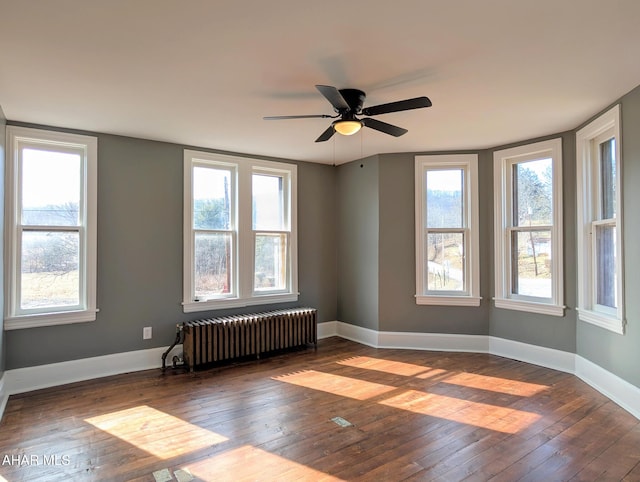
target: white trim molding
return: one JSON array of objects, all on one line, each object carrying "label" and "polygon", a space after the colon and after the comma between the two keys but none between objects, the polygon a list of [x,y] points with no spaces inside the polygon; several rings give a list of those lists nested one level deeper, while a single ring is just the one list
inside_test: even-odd
[{"label": "white trim molding", "polygon": [[[562,177],[562,139],[558,138],[494,152],[494,252],[496,261],[495,274],[495,307],[537,313],[554,316],[564,316],[563,254]],[[526,206],[518,208],[516,191],[519,185],[513,167],[533,161],[539,161],[551,158],[551,214],[547,225],[537,224],[540,220],[529,220],[528,224],[520,219],[520,214]],[[513,260],[518,258],[518,248],[513,246],[513,236],[528,233],[532,237],[534,232],[548,232],[550,250],[547,259],[550,265],[551,286],[547,297],[546,289],[539,287],[540,279],[528,279],[530,286],[527,293],[517,289],[518,269]],[[535,173],[539,181],[545,173]],[[526,167],[523,172],[535,172]],[[529,219],[532,210],[529,205]],[[532,251],[535,244],[532,238]]]},{"label": "white trim molding", "polygon": [[[480,292],[479,245],[478,158],[477,154],[455,154],[451,155],[417,155],[414,162],[415,200],[416,293],[415,300],[418,305],[479,306],[481,301]],[[435,259],[428,259],[429,239],[434,235],[443,240],[451,236],[459,236],[458,253],[461,267],[448,267],[449,260],[444,258],[439,262]],[[446,192],[449,196],[458,191],[460,214],[460,219],[454,221],[449,213],[439,212],[438,203],[428,203],[428,192]],[[431,176],[444,175],[436,180],[450,179],[451,186],[441,186],[439,181],[437,189],[429,186]],[[450,287],[437,289],[429,283],[435,276]],[[450,285],[443,278],[454,282]],[[443,257],[445,250],[443,246],[442,251]]]},{"label": "white trim molding", "polygon": [[640,420],[640,388],[633,385],[608,371],[596,364],[576,354],[576,366],[575,375],[586,383],[619,405]]},{"label": "white trim molding", "polygon": [[[298,301],[297,235],[297,164],[278,162],[185,149],[183,156],[183,312],[190,313],[219,309]],[[216,293],[203,289],[198,293],[196,278],[196,241],[198,237],[224,236],[227,244],[226,257],[226,289]],[[280,178],[281,220],[274,225],[262,226],[254,225],[254,183],[257,176]],[[256,240],[260,237],[280,237],[282,258],[275,256],[281,263],[274,269],[281,277],[282,284],[277,287],[267,288],[255,286],[256,274]],[[199,201],[225,200],[228,219],[221,223],[195,223],[195,199],[199,196],[208,196]],[[226,172],[224,191],[216,192],[215,187],[207,186],[204,195],[195,171]]]},{"label": "white trim molding", "polygon": [[563,351],[501,338],[489,336],[489,353],[495,355],[549,368],[568,373],[574,374],[575,370],[575,354]]},{"label": "white trim molding", "polygon": [[[640,420],[640,389],[592,362],[572,353],[485,335],[415,333],[411,332],[381,332],[338,321],[318,322],[318,335],[320,339],[336,336],[376,348],[425,350],[432,351],[483,353],[504,357],[573,374],[635,416]],[[30,367],[7,370],[0,380],[0,420],[10,395],[92,379],[131,372],[160,368],[162,355],[167,347],[149,349]],[[178,346],[168,355],[169,360],[182,349]]]},{"label": "white trim molding", "polygon": [[[94,321],[98,312],[96,295],[97,271],[97,203],[98,141],[97,137],[15,126],[7,126],[7,137],[5,236],[5,298],[4,329],[8,330]],[[42,303],[24,303],[22,283],[22,258],[29,248],[25,237],[27,233],[34,236],[68,235],[77,240],[77,246],[74,246],[78,278],[75,292],[65,301],[50,299]],[[63,158],[77,160],[77,166],[66,174],[75,172],[73,181],[77,190],[77,199],[63,197],[67,202],[77,204],[76,219],[57,219],[50,216],[29,218],[23,214],[32,208],[23,208],[23,196],[25,177],[32,171],[33,179],[28,184],[31,190],[39,190],[38,180],[55,181],[48,178],[46,171],[53,168],[59,169],[57,155],[68,156]],[[28,152],[48,152],[48,155],[37,157],[37,162],[50,167],[44,171],[25,168],[31,163]],[[37,203],[49,203],[64,202],[47,198]],[[47,245],[45,252],[53,253],[51,246]],[[40,268],[51,271],[57,268]],[[61,255],[51,255],[58,260]],[[60,185],[57,190],[65,190]],[[74,272],[76,268],[67,268]]]},{"label": "white trim molding", "polygon": [[328,321],[324,322],[318,323],[317,328],[317,335],[318,339],[328,338],[333,336],[337,336],[337,327],[338,321]]},{"label": "white trim molding", "polygon": [[640,420],[640,388],[586,359],[573,353],[486,335],[437,334],[404,332],[381,332],[338,321],[317,324],[320,333],[322,326],[323,338],[337,336],[376,348],[387,348],[479,353],[486,353],[553,369],[574,375],[619,405]]},{"label": "white trim molding", "polygon": [[162,355],[168,347],[159,347],[150,349],[127,352],[43,365],[6,370],[4,378],[8,395],[12,395],[86,380],[139,371],[160,368]]},{"label": "white trim molding", "polygon": [[10,394],[6,388],[6,382],[5,384],[6,376],[4,372],[1,378],[0,376],[0,419],[1,421]]},{"label": "white trim molding", "polygon": [[[623,193],[622,173],[623,169],[620,111],[620,105],[616,105],[581,129],[576,133],[577,227],[578,316],[580,321],[590,323],[621,335],[625,332],[624,270]],[[597,248],[597,231],[605,225],[615,233],[613,247],[614,257],[613,266],[608,266],[606,271],[610,277],[613,273],[613,282],[604,284],[613,289],[613,303],[599,303],[599,283],[598,268],[601,257]],[[603,178],[601,146],[612,141],[616,147],[612,151],[613,165],[606,170],[613,170],[615,175],[613,179],[615,199],[610,199],[616,207],[608,214],[603,213]]]}]

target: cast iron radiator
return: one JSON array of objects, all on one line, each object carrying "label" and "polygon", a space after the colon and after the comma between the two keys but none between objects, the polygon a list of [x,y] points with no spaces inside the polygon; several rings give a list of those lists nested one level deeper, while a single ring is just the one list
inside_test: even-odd
[{"label": "cast iron radiator", "polygon": [[214,362],[254,355],[258,358],[263,353],[310,344],[317,345],[317,310],[312,308],[295,308],[274,311],[185,322],[183,328],[183,352],[184,362],[191,372],[198,366]]}]

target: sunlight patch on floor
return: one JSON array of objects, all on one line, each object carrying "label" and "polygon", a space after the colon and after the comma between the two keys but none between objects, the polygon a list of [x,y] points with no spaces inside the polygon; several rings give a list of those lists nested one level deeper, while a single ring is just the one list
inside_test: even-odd
[{"label": "sunlight patch on floor", "polygon": [[273,377],[274,380],[280,381],[304,387],[322,391],[337,395],[359,400],[365,400],[388,392],[396,389],[396,387],[356,379],[348,377],[310,370],[306,370],[287,375]]},{"label": "sunlight patch on floor", "polygon": [[186,470],[200,480],[208,481],[234,480],[232,481],[277,480],[342,481],[342,479],[337,478],[282,457],[249,445],[245,445],[216,456],[182,466],[182,469]]},{"label": "sunlight patch on floor", "polygon": [[415,376],[432,370],[430,367],[395,361],[364,356],[357,356],[336,362],[341,365],[342,365],[387,373],[404,376]]},{"label": "sunlight patch on floor", "polygon": [[226,441],[227,438],[145,405],[135,407],[86,419],[85,421],[98,428],[152,455],[162,459],[166,459],[181,455]]},{"label": "sunlight patch on floor", "polygon": [[514,434],[527,427],[542,417],[538,414],[509,408],[468,401],[441,395],[412,390],[408,390],[403,393],[377,403],[391,407],[410,411],[416,413],[445,419],[461,423],[497,431]]},{"label": "sunlight patch on floor", "polygon": [[535,395],[549,388],[548,386],[503,378],[494,377],[470,373],[457,373],[443,380],[443,382],[462,386],[466,387],[492,391],[512,395],[523,396],[527,397]]}]

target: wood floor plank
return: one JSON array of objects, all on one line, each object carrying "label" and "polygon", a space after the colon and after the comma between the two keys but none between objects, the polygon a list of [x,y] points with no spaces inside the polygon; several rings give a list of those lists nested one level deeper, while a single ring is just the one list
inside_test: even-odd
[{"label": "wood floor plank", "polygon": [[[180,371],[145,371],[82,382],[10,397],[0,427],[0,457],[9,456],[9,463],[0,465],[0,475],[7,480],[50,481],[156,481],[152,473],[159,470],[177,480],[176,471],[188,471],[198,480],[329,480],[397,481],[402,480],[480,481],[603,480],[640,480],[640,421],[572,375],[492,355],[369,348],[340,338],[321,340],[317,350],[295,351],[256,361],[229,363],[191,374]],[[343,427],[331,420],[339,416],[351,425]]]}]

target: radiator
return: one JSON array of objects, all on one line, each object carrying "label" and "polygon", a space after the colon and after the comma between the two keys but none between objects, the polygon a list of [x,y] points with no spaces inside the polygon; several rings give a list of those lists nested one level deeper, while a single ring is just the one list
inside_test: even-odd
[{"label": "radiator", "polygon": [[184,364],[191,372],[196,367],[210,363],[248,356],[255,356],[259,358],[261,354],[278,350],[312,344],[317,345],[317,310],[312,308],[296,308],[291,309],[209,319],[204,319],[185,322],[183,326],[183,350]]}]

